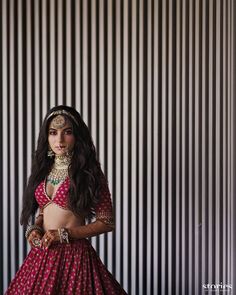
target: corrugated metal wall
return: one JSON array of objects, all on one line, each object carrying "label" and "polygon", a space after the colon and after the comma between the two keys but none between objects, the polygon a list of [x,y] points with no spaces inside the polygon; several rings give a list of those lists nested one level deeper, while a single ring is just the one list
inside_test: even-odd
[{"label": "corrugated metal wall", "polygon": [[5,289],[29,250],[24,239],[23,230],[19,225],[22,191],[30,170],[31,156],[42,120],[48,108],[61,103],[76,106],[91,130],[104,170],[108,177],[116,214],[116,231],[91,240],[110,270],[130,294],[204,294],[203,284],[232,284],[232,182],[233,86],[233,48],[233,0],[227,0],[155,0],[111,1],[41,0],[0,0],[0,17],[0,68],[1,118],[0,139],[1,175],[0,180],[1,198],[0,257],[1,289]]}]

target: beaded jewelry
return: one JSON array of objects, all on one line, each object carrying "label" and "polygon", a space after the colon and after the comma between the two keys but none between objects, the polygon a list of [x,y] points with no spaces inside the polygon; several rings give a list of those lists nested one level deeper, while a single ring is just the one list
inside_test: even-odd
[{"label": "beaded jewelry", "polygon": [[32,242],[35,247],[39,247],[40,245],[41,240],[37,238],[36,238],[32,240]]},{"label": "beaded jewelry", "polygon": [[43,229],[37,225],[31,225],[27,227],[25,234],[26,239],[28,239],[28,238],[30,234],[33,230],[36,230],[42,234],[43,234]]},{"label": "beaded jewelry", "polygon": [[58,228],[58,231],[60,239],[60,243],[69,243],[69,236],[68,231],[64,228]]},{"label": "beaded jewelry", "polygon": [[71,154],[66,154],[68,155],[58,156],[56,154],[55,159],[54,166],[48,176],[47,179],[51,184],[55,186],[56,185],[65,180],[68,175],[68,168],[71,162],[72,156]]},{"label": "beaded jewelry", "polygon": [[61,110],[53,111],[47,118],[48,121],[52,116],[59,115],[66,115],[72,119],[78,126],[79,124],[75,117],[69,112],[63,109]]},{"label": "beaded jewelry", "polygon": [[51,148],[50,146],[48,149],[47,156],[50,158],[52,158],[55,154]]}]

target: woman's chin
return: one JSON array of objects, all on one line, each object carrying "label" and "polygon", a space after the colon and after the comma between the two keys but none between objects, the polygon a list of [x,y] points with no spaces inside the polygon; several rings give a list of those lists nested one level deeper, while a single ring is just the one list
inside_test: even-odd
[{"label": "woman's chin", "polygon": [[68,153],[67,152],[66,150],[61,150],[63,151],[55,151],[55,155],[58,156],[64,156]]}]

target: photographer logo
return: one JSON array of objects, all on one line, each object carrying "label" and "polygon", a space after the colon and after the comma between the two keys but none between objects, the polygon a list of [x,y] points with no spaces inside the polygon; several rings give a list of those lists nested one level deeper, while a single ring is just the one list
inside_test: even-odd
[{"label": "photographer logo", "polygon": [[231,292],[233,288],[232,284],[225,283],[219,282],[221,283],[206,283],[202,285],[202,286],[204,290],[204,291],[219,292]]}]

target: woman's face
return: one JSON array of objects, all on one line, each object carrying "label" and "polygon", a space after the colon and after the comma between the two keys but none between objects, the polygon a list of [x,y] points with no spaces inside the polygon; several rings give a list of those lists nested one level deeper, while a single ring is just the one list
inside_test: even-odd
[{"label": "woman's face", "polygon": [[60,156],[64,155],[68,152],[73,150],[75,142],[75,138],[73,134],[72,125],[68,119],[62,115],[57,115],[50,123],[48,133],[48,141],[49,145],[55,154]]}]

